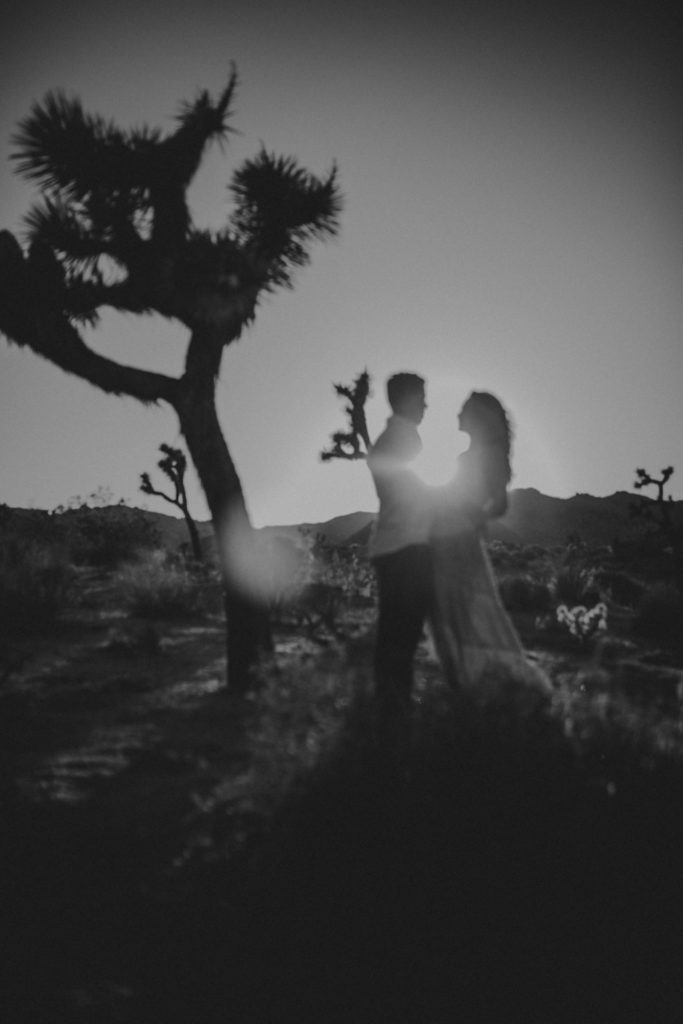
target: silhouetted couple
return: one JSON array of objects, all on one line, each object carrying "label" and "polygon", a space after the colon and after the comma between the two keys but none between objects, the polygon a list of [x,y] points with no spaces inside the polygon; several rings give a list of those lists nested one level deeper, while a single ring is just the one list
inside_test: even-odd
[{"label": "silhouetted couple", "polygon": [[425,381],[414,373],[398,373],[387,381],[387,396],[392,412],[385,429],[368,452],[368,461],[379,499],[379,513],[370,549],[378,580],[379,606],[375,659],[375,686],[380,719],[385,723],[408,715],[413,681],[413,661],[425,624],[429,622],[446,679],[455,690],[481,693],[509,678],[546,687],[544,675],[527,661],[515,629],[501,602],[484,542],[487,521],[503,515],[507,509],[510,468],[511,431],[507,414],[498,399],[486,392],[472,392],[459,413],[459,428],[470,437],[470,447],[458,457],[453,481],[440,488],[426,486],[409,465],[422,448],[418,428],[426,410]]}]

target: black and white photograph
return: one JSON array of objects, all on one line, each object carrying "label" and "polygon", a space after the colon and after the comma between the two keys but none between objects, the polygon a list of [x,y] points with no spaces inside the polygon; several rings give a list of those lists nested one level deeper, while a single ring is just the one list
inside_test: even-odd
[{"label": "black and white photograph", "polygon": [[119,0],[119,4],[25,0],[0,16],[0,934],[0,1022],[19,1024],[677,1024],[683,1009],[683,12],[673,0],[424,0],[423,4],[274,0]]}]

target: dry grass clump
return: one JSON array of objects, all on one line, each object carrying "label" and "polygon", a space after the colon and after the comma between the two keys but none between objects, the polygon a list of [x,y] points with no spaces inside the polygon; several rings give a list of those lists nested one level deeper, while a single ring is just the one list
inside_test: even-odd
[{"label": "dry grass clump", "polygon": [[161,550],[142,552],[136,560],[122,567],[117,576],[117,584],[120,589],[122,601],[130,614],[142,618],[171,618],[200,617],[208,611],[214,596],[211,584],[204,572],[191,566]]}]

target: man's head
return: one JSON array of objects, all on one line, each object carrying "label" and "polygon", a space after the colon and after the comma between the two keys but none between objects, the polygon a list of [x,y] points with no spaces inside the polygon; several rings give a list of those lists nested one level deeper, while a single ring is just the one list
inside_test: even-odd
[{"label": "man's head", "polygon": [[387,397],[391,408],[393,412],[406,418],[417,424],[421,423],[426,408],[425,393],[425,382],[423,378],[413,373],[402,372],[394,375],[387,382]]}]

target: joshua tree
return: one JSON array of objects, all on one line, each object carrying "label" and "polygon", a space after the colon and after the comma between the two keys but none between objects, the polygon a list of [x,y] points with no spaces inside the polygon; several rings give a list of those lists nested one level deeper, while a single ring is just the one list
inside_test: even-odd
[{"label": "joshua tree", "polygon": [[648,521],[655,527],[656,534],[660,536],[671,552],[673,576],[679,590],[683,596],[683,527],[672,496],[665,494],[665,488],[674,471],[674,467],[669,466],[661,470],[660,477],[654,477],[642,468],[636,469],[636,479],[633,486],[639,490],[651,486],[656,488],[656,499],[647,501],[642,499],[630,505],[632,514]]},{"label": "joshua tree", "polygon": [[[224,226],[215,231],[198,230],[191,222],[186,195],[209,141],[226,139],[236,81],[234,68],[225,89],[215,100],[205,90],[179,110],[176,129],[166,135],[145,127],[128,131],[85,112],[79,100],[51,92],[20,122],[15,139],[17,171],[38,184],[43,195],[27,216],[29,248],[25,252],[10,232],[0,232],[0,330],[12,342],[29,348],[108,393],[131,396],[146,404],[164,401],[173,407],[207,499],[222,561],[226,596],[229,686],[244,689],[256,656],[260,623],[256,595],[236,567],[253,538],[241,484],[219,424],[214,393],[225,347],[239,338],[254,316],[261,294],[291,284],[293,271],[309,262],[309,243],[336,233],[341,205],[335,167],[321,180],[300,167],[293,158],[276,156],[263,149],[233,172],[230,184],[232,211]],[[190,332],[183,374],[178,378],[126,366],[93,351],[85,342],[81,328],[96,325],[102,306],[139,314],[154,312],[181,322]]]},{"label": "joshua tree", "polygon": [[641,468],[636,469],[636,479],[633,486],[639,490],[652,485],[656,488],[655,511],[649,504],[641,503],[633,506],[637,514],[642,515],[661,526],[666,532],[670,533],[674,526],[673,521],[673,497],[665,495],[665,487],[674,472],[674,466],[668,466],[661,471],[661,476],[657,478],[652,476],[645,470]]},{"label": "joshua tree", "polygon": [[184,479],[187,465],[186,457],[182,451],[169,445],[162,443],[159,450],[164,454],[157,464],[173,485],[174,493],[170,495],[153,487],[149,474],[145,472],[141,474],[140,490],[149,495],[157,496],[178,507],[184,516],[187,525],[193,556],[198,563],[203,561],[201,544],[197,527],[189,509]]},{"label": "joshua tree", "polygon": [[370,393],[370,377],[368,371],[364,370],[355,379],[352,385],[335,384],[334,389],[338,396],[348,400],[344,411],[348,419],[348,430],[335,432],[331,436],[332,446],[322,451],[320,457],[324,462],[335,458],[350,459],[365,459],[370,446],[370,442],[365,415],[365,405]]}]

